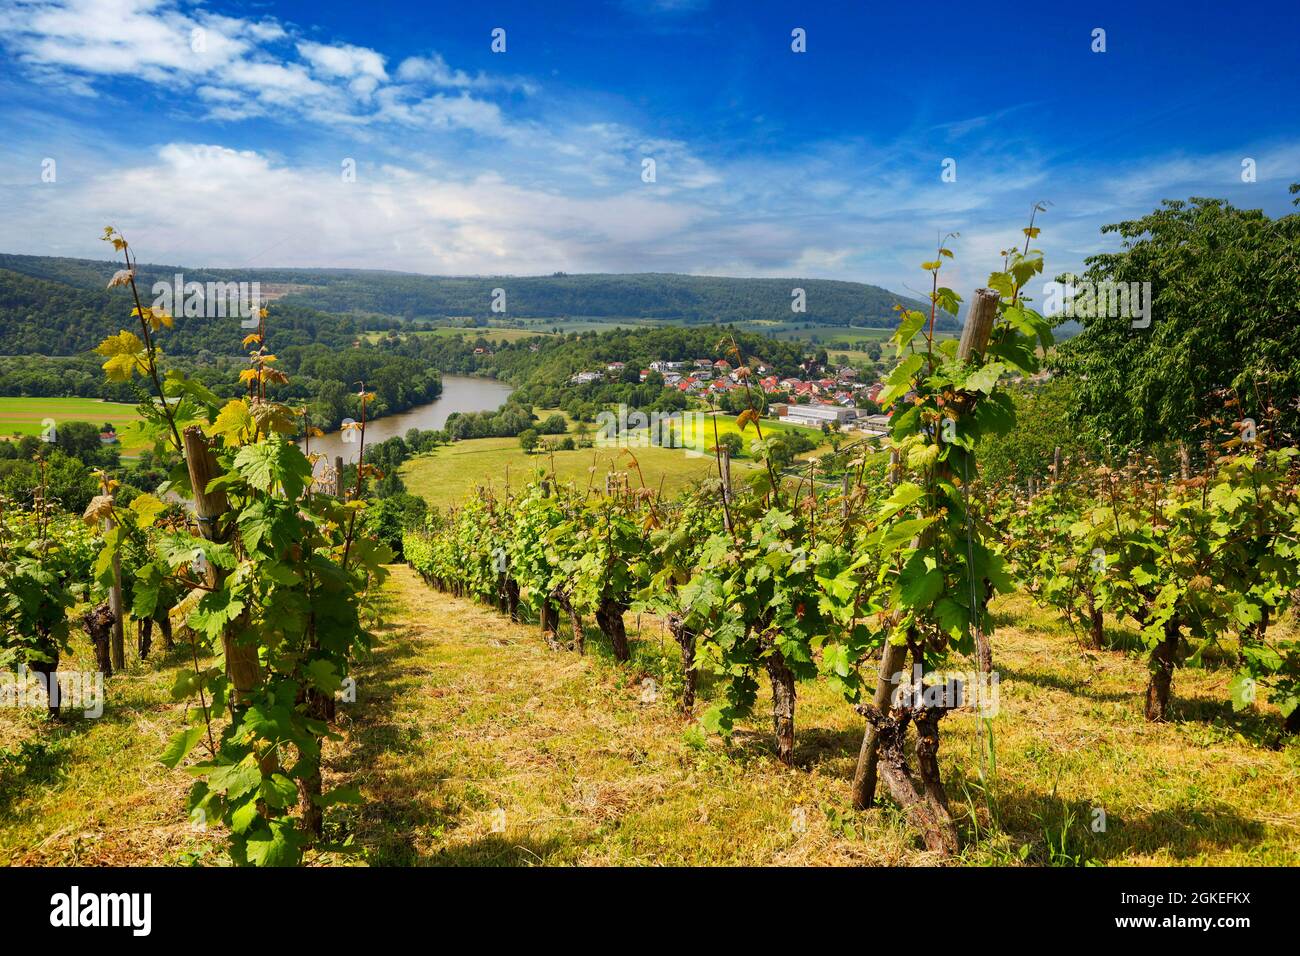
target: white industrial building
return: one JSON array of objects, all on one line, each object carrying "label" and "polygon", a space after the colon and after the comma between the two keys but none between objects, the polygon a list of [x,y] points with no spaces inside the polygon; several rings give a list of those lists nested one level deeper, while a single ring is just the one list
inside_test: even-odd
[{"label": "white industrial building", "polygon": [[833,405],[808,404],[806,405],[788,405],[786,414],[779,419],[782,423],[820,428],[823,424],[834,423],[843,423],[854,420],[858,414],[858,409]]}]

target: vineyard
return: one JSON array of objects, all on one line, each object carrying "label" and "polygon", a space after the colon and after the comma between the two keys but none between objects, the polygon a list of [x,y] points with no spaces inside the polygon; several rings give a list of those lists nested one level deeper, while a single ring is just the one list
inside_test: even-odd
[{"label": "vineyard", "polygon": [[[1274,447],[1271,434],[1225,399],[1224,448],[1206,447],[1207,471],[1170,478],[1150,461],[1117,466],[1056,460],[1051,483],[1041,490],[981,487],[974,451],[981,437],[1015,428],[1014,411],[998,385],[1006,374],[1032,375],[1052,339],[1047,323],[1021,300],[1021,290],[1042,266],[1028,244],[1038,234],[1031,221],[1024,245],[976,296],[961,341],[937,342],[924,312],[905,312],[893,341],[900,359],[879,400],[893,410],[890,459],[864,454],[836,492],[821,491],[815,480],[783,482],[772,469],[735,488],[720,455],[717,478],[672,501],[634,480],[638,463],[629,449],[630,470],[600,489],[540,479],[514,496],[481,495],[403,541],[408,561],[432,586],[491,603],[513,619],[535,618],[549,647],[584,652],[584,620],[593,618],[618,662],[629,660],[625,615],[633,610],[662,620],[680,649],[678,669],[646,684],[692,714],[702,673],[712,678],[715,700],[702,712],[701,727],[727,738],[757,704],[760,673],[769,678],[772,748],[781,763],[794,763],[798,687],[820,680],[866,720],[849,794],[857,811],[874,805],[881,784],[931,851],[949,857],[962,846],[939,760],[942,718],[951,711],[972,706],[980,715],[980,783],[995,762],[996,676],[990,598],[1020,588],[1060,613],[1089,649],[1107,649],[1106,617],[1133,622],[1149,662],[1143,715],[1152,722],[1169,720],[1175,671],[1182,662],[1231,661],[1229,696],[1234,710],[1276,708],[1289,735],[1300,728],[1300,645],[1288,629],[1274,630],[1296,595],[1300,524],[1295,447]],[[928,270],[934,305],[956,311],[957,294],[938,285],[945,247]],[[753,447],[763,458],[763,429],[755,414]]]},{"label": "vineyard", "polygon": [[[564,482],[544,467],[522,484],[489,487],[403,532],[402,558],[432,592],[418,588],[367,524],[368,484],[384,476],[365,458],[367,390],[360,385],[359,464],[348,477],[310,451],[316,430],[301,409],[268,397],[288,382],[266,345],[265,313],[246,339],[245,397],[226,401],[166,364],[162,347],[173,317],[141,303],[131,248],[114,229],[103,236],[125,260],[113,282],[133,295],[132,327],[108,335],[98,349],[107,378],[139,390],[142,428],[171,474],[154,492],[130,492],[108,473],[82,516],[61,512],[42,479],[28,500],[0,511],[0,666],[27,676],[0,689],[11,698],[39,687],[48,713],[19,755],[64,742],[60,729],[73,710],[118,711],[143,672],[170,674],[169,697],[137,712],[167,715],[168,738],[151,759],[188,785],[180,820],[220,843],[234,865],[283,866],[327,862],[411,862],[375,824],[416,790],[440,786],[436,773],[394,784],[404,751],[360,738],[398,698],[366,688],[395,663],[381,636],[434,627],[463,660],[429,651],[428,680],[453,672],[465,695],[518,671],[527,697],[496,705],[618,717],[665,788],[684,747],[700,761],[746,755],[728,771],[733,789],[764,805],[769,795],[734,777],[759,758],[755,780],[802,790],[783,826],[802,834],[814,798],[834,831],[863,841],[887,833],[891,859],[1083,863],[1077,832],[1106,833],[1106,801],[1066,807],[1031,840],[1008,837],[1025,784],[1004,772],[1003,742],[1041,731],[1006,723],[1034,717],[1000,699],[1035,670],[1034,654],[1067,654],[1048,685],[1112,719],[1131,710],[1151,724],[1198,727],[1242,746],[1220,777],[1198,769],[1196,785],[1210,792],[1258,776],[1250,750],[1278,752],[1266,772],[1293,779],[1300,718],[1300,646],[1292,607],[1300,591],[1300,464],[1270,401],[1222,391],[1210,441],[1173,463],[1140,453],[1098,461],[1057,455],[1047,481],[983,481],[976,450],[1018,427],[1007,383],[1038,374],[1054,338],[1024,292],[1043,267],[1032,218],[1019,247],[973,296],[960,340],[936,336],[935,316],[959,311],[962,298],[941,283],[948,247],[922,266],[931,280],[930,311],[900,310],[895,364],[878,401],[892,413],[887,444],[849,444],[834,478],[777,466],[756,401],[737,419],[756,467],[737,478],[717,436],[709,476],[672,495],[646,481],[631,447],[616,470]],[[442,706],[419,695],[402,699],[428,720],[413,732],[435,753],[471,732],[471,706]],[[1282,807],[1271,811],[1270,853],[1295,862],[1297,820]],[[20,791],[34,761],[6,757],[0,796]],[[547,738],[508,744],[539,760],[575,729],[566,725]],[[65,686],[66,663],[90,652],[96,680]],[[746,386],[754,360],[732,336],[722,341]],[[1026,614],[1061,637],[1049,645],[1022,625]],[[495,807],[492,833],[508,833],[507,809]],[[1195,699],[1180,694],[1183,673],[1194,673]],[[464,633],[437,621],[444,614],[466,622]],[[768,729],[761,745],[750,734],[756,718]],[[499,862],[499,856],[469,854],[463,862]],[[472,635],[500,632],[488,648]],[[492,670],[470,669],[487,652]]]}]

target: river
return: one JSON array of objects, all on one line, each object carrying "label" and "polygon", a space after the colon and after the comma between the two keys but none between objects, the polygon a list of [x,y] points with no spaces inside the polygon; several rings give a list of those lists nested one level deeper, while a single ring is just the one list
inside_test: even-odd
[{"label": "river", "polygon": [[[395,436],[404,436],[409,429],[433,430],[441,428],[451,414],[458,412],[494,411],[504,403],[512,391],[512,387],[491,379],[449,374],[443,374],[443,389],[439,399],[398,414],[388,415],[367,423],[365,438],[367,446]],[[309,447],[312,452],[324,454],[326,462],[332,463],[335,457],[341,455],[345,463],[354,463],[357,459],[358,442],[344,442],[341,432],[336,431],[312,440]],[[352,431],[351,436],[359,436],[358,432]]]}]

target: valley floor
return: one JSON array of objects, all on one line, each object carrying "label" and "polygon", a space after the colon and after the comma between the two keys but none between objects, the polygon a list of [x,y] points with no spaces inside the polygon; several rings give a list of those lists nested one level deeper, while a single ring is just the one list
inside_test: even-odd
[{"label": "valley floor", "polygon": [[[430,591],[406,566],[397,566],[387,586],[379,646],[357,673],[357,702],[339,705],[342,740],[327,749],[328,783],[356,782],[367,803],[333,808],[331,827],[352,835],[365,856],[341,861],[394,865],[922,864],[932,862],[891,806],[854,814],[847,794],[861,732],[861,721],[822,685],[800,685],[795,770],[775,761],[763,712],[741,726],[730,745],[706,736],[676,711],[670,693],[676,647],[653,620],[645,620],[630,665],[617,666],[596,634],[585,657],[547,650],[535,625],[515,625],[487,607]],[[1180,670],[1175,677],[1175,721],[1148,725],[1139,708],[1146,667],[1136,655],[1121,651],[1085,652],[1066,629],[1021,597],[1000,602],[994,648],[1001,679],[1001,713],[992,723],[996,759],[981,777],[974,718],[963,711],[944,719],[942,756],[949,793],[963,831],[966,864],[1300,864],[1300,743],[1281,738],[1277,712],[1232,714],[1224,688],[1229,671]],[[217,834],[192,829],[183,813],[189,775],[163,768],[156,758],[184,716],[167,691],[187,655],[180,650],[111,679],[105,716],[48,723],[32,712],[0,711],[0,864],[221,864],[225,858]],[[643,700],[646,677],[663,682],[657,700]]]}]

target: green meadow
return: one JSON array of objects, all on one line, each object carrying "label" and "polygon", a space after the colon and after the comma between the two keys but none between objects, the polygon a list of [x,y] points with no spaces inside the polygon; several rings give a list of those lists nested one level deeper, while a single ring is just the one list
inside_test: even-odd
[{"label": "green meadow", "polygon": [[116,428],[123,453],[135,452],[146,446],[138,431],[138,415],[135,405],[86,398],[0,397],[0,439],[9,440],[26,435],[41,435],[47,419],[53,419],[57,428],[60,423],[76,421],[88,422],[98,427],[111,422]]},{"label": "green meadow", "polygon": [[[621,471],[631,472],[633,486],[639,486],[643,478],[646,487],[661,488],[670,495],[717,472],[713,455],[692,455],[682,448],[647,447],[578,449],[567,451],[523,453],[517,438],[485,438],[460,441],[414,458],[402,466],[400,474],[409,491],[442,508],[457,505],[481,487],[504,490],[508,480],[510,487],[518,489],[540,469],[554,473],[559,482],[603,488],[606,473]],[[765,436],[777,432],[800,432],[819,443],[823,437],[818,430],[763,421],[762,426]],[[732,461],[733,477],[739,479],[758,470],[760,466],[746,456]],[[735,416],[717,415],[718,437],[738,431]],[[752,426],[741,434],[746,443],[756,436]],[[709,448],[713,445],[711,422],[705,430]],[[544,420],[551,412],[543,409],[538,416]]]}]

